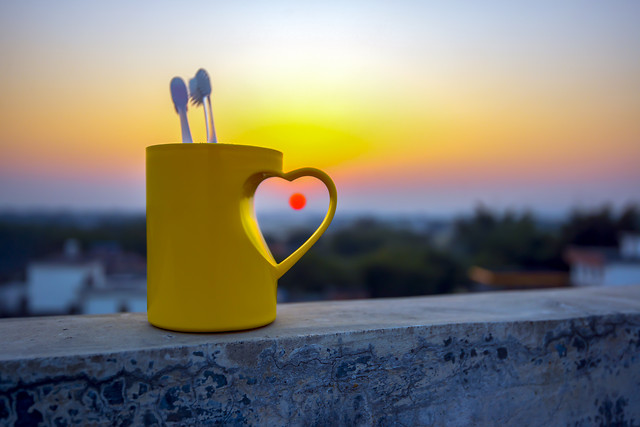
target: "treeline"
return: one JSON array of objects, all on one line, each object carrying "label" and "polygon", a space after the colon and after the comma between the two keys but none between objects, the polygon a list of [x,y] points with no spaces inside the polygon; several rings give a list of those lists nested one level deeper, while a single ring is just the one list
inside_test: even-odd
[{"label": "treeline", "polygon": [[65,241],[70,238],[78,239],[83,250],[87,250],[102,242],[116,243],[122,250],[137,253],[146,257],[146,223],[144,215],[114,216],[101,215],[89,221],[79,220],[77,216],[41,215],[35,218],[29,217],[21,218],[18,214],[0,216],[0,283],[13,280],[23,280],[27,262],[61,252]]},{"label": "treeline", "polygon": [[[461,282],[463,273],[455,257],[448,250],[436,247],[432,242],[428,233],[396,228],[391,224],[372,218],[358,220],[350,226],[324,235],[312,248],[279,282],[280,286],[297,296],[301,293],[320,293],[328,291],[342,291],[346,292],[363,291],[374,297],[413,295],[443,293],[451,291],[453,284]],[[310,234],[311,230],[294,230],[286,240],[284,245],[270,245],[284,248],[284,252],[288,253],[298,247]],[[279,260],[283,258],[283,253],[275,252],[274,256]]]},{"label": "treeline", "polygon": [[[617,246],[621,232],[640,232],[640,210],[637,205],[632,205],[617,213],[608,206],[593,210],[574,210],[565,221],[545,222],[536,219],[532,213],[497,212],[480,205],[471,216],[454,219],[448,229],[437,233],[398,228],[391,224],[371,218],[358,221],[351,226],[325,235],[279,282],[282,287],[295,295],[306,292],[319,293],[336,290],[361,290],[373,297],[387,297],[449,293],[464,289],[470,284],[467,273],[472,265],[499,269],[568,270],[562,254],[569,245]],[[282,247],[287,254],[298,246],[312,230],[295,230],[282,242],[269,242],[275,247]],[[276,258],[282,258],[285,254],[277,253]]]},{"label": "treeline", "polygon": [[[380,297],[449,293],[466,287],[469,283],[467,272],[472,265],[495,268],[544,269],[567,270],[562,253],[568,245],[616,246],[621,232],[640,232],[640,210],[637,204],[618,211],[606,206],[592,210],[575,210],[563,221],[545,223],[530,213],[498,212],[481,205],[469,216],[457,218],[435,230],[406,227],[373,217],[360,219],[347,226],[331,228],[309,252],[280,280],[280,286],[295,297],[312,294],[349,293]],[[85,250],[101,242],[115,242],[124,250],[146,255],[145,216],[108,219],[79,224],[75,221],[25,221],[0,216],[0,282],[22,280],[27,262],[60,251],[66,239],[72,237],[78,239]],[[276,258],[280,260],[300,245],[312,233],[311,229],[294,229],[280,239],[266,236]]]}]

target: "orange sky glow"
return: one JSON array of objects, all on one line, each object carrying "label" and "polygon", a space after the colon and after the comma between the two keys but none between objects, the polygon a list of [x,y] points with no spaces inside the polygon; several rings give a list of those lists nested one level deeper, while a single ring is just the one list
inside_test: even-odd
[{"label": "orange sky glow", "polygon": [[[340,197],[339,211],[450,213],[472,209],[477,203],[560,214],[575,205],[640,203],[640,3],[633,1],[584,1],[519,3],[492,1],[479,5],[467,2],[325,2],[314,4],[289,1],[259,2],[130,2],[28,1],[0,3],[0,209],[30,207],[144,210],[144,148],[149,145],[180,141],[180,126],[169,95],[169,82],[174,75],[189,79],[202,66],[212,75],[215,127],[221,142],[265,146],[283,151],[286,170],[310,165],[325,170],[335,179]],[[206,139],[202,109],[192,107],[188,114],[195,141]],[[264,190],[285,197],[301,189],[315,195],[319,190],[305,182]],[[284,208],[284,202],[261,198],[269,208]]]}]

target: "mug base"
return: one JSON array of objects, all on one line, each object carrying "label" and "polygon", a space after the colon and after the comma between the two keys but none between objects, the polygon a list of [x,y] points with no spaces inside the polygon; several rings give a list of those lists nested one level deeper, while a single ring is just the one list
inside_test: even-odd
[{"label": "mug base", "polygon": [[249,322],[240,324],[228,325],[187,325],[171,324],[160,321],[153,320],[148,318],[149,323],[153,326],[162,329],[170,331],[193,333],[216,333],[233,332],[246,331],[263,327],[275,322],[275,317],[266,321]]}]

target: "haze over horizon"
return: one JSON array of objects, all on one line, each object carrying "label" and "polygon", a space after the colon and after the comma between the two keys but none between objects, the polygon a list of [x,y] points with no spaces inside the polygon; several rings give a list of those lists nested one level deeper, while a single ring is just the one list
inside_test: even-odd
[{"label": "haze over horizon", "polygon": [[[169,95],[169,82],[174,75],[189,79],[201,66],[211,74],[216,128],[220,141],[269,147],[283,151],[286,170],[306,166],[320,167],[332,176],[339,190],[339,214],[345,212],[450,214],[469,211],[480,203],[498,209],[511,208],[560,215],[575,206],[590,207],[609,203],[617,208],[640,199],[640,2],[619,0],[610,2],[583,1],[520,3],[495,1],[479,4],[464,2],[326,2],[311,5],[290,1],[258,2],[126,2],[92,3],[77,1],[28,1],[0,3],[0,71],[0,209],[144,210],[144,148],[149,145],[180,141],[180,126]],[[321,211],[326,201],[319,183],[303,181],[292,185],[268,184],[257,197],[257,205],[266,210],[286,209],[287,197],[296,190],[308,194],[309,205],[303,212]],[[190,108],[189,117],[194,140],[204,140],[205,129],[201,108]]]}]

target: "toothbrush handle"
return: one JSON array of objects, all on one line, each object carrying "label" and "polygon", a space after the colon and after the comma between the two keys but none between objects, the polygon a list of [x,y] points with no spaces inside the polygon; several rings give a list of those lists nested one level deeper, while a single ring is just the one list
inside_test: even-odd
[{"label": "toothbrush handle", "polygon": [[212,142],[211,131],[211,126],[209,120],[209,115],[210,111],[208,106],[206,102],[204,102],[203,105],[205,120],[206,131],[207,141],[208,143]]},{"label": "toothbrush handle", "polygon": [[181,124],[182,140],[183,143],[191,143],[193,142],[190,130],[186,112],[185,110],[180,110],[178,114],[179,114]]},{"label": "toothbrush handle", "polygon": [[204,106],[206,123],[208,143],[218,143],[217,139],[213,120],[213,116],[210,96],[206,96],[206,102],[203,103]]}]

